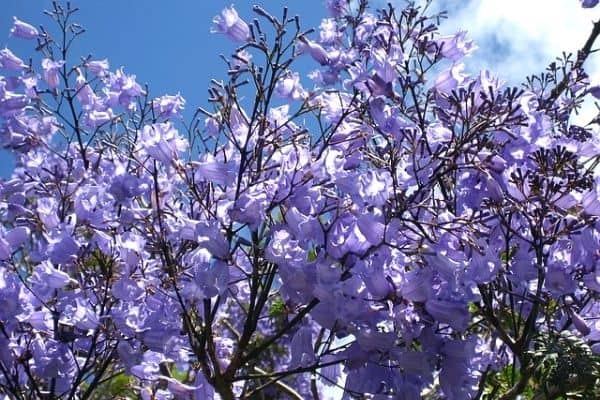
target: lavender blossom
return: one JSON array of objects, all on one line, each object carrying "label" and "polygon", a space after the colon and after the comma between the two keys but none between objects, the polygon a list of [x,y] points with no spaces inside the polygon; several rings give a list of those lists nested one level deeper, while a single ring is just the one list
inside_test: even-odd
[{"label": "lavender blossom", "polygon": [[220,16],[215,16],[213,19],[213,27],[211,28],[211,32],[225,34],[230,40],[241,42],[248,40],[250,36],[250,30],[248,24],[240,18],[236,10],[232,6],[223,9]]},{"label": "lavender blossom", "polygon": [[27,23],[20,20],[16,17],[13,17],[14,23],[13,21],[13,26],[10,31],[11,36],[23,39],[30,40],[39,37],[39,33],[37,29],[33,26]]}]

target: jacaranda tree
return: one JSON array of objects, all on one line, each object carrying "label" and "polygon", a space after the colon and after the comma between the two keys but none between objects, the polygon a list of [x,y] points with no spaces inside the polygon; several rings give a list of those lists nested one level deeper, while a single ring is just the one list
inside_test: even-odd
[{"label": "jacaranda tree", "polygon": [[[533,399],[600,398],[600,142],[598,118],[585,125],[574,116],[582,105],[600,94],[583,69],[600,29],[597,22],[578,54],[564,56],[517,88],[506,87],[501,79],[486,71],[470,76],[463,72],[463,58],[476,48],[463,31],[447,37],[437,32],[441,15],[427,11],[430,2],[372,10],[365,1],[329,0],[319,31],[303,30],[297,17],[253,7],[257,19],[246,23],[231,6],[214,19],[213,31],[227,36],[239,46],[225,61],[224,80],[212,80],[208,100],[212,107],[197,108],[191,119],[182,117],[185,101],[179,94],[155,97],[122,69],[111,70],[106,60],[70,57],[70,47],[82,32],[72,6],[56,4],[46,13],[55,22],[46,30],[15,19],[11,37],[32,40],[42,62],[26,62],[8,49],[0,50],[0,144],[17,159],[12,179],[0,181],[0,393],[1,399],[328,399]],[[295,65],[313,61],[313,71],[306,77]],[[582,1],[584,7],[594,7],[598,1]]]}]

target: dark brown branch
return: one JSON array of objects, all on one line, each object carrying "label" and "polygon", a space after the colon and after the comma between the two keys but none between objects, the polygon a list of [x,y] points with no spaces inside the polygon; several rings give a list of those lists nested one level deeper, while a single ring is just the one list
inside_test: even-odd
[{"label": "dark brown branch", "polygon": [[[600,34],[600,20],[593,23],[593,28],[582,49],[578,51],[577,59],[572,70],[576,70],[581,68],[588,57],[592,52],[592,47],[595,41]],[[569,79],[569,74],[567,73],[554,89],[551,92],[549,96],[545,101],[542,108],[549,108],[568,87]]]}]

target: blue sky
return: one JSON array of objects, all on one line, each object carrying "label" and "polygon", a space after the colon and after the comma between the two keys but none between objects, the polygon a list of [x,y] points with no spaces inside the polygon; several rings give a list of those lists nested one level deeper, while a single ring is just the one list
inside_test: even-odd
[{"label": "blue sky", "polygon": [[[218,56],[222,53],[229,54],[236,46],[222,36],[210,33],[211,21],[226,6],[230,5],[232,1],[179,0],[167,2],[163,0],[108,0],[86,1],[79,0],[70,2],[80,8],[76,18],[88,31],[81,37],[75,49],[77,55],[93,54],[96,58],[108,58],[113,69],[124,65],[126,72],[136,74],[140,83],[150,83],[152,92],[156,94],[181,92],[191,105],[201,103],[205,97],[210,78],[224,75],[223,63]],[[20,55],[31,54],[31,42],[8,38],[13,14],[36,26],[42,25],[50,27],[50,19],[42,14],[42,10],[51,8],[51,1],[15,0],[2,0],[2,15],[0,19],[0,46],[7,45]],[[247,20],[253,17],[252,4],[258,4],[280,16],[283,6],[287,4],[291,15],[301,14],[303,27],[317,26],[325,10],[302,6],[300,1],[269,0],[235,1],[239,14]],[[320,0],[314,0],[314,4],[321,4]]]}]

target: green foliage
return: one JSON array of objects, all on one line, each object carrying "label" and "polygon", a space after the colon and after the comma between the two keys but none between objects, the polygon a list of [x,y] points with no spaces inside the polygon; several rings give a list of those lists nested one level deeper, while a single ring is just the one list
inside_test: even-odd
[{"label": "green foliage", "polygon": [[122,399],[137,399],[136,391],[133,389],[135,381],[132,377],[125,374],[119,374],[114,376],[105,382],[97,386],[90,398],[91,400]]},{"label": "green foliage", "polygon": [[170,373],[171,371],[171,376],[175,379],[181,382],[186,382],[188,379],[188,371],[175,368],[171,368]]},{"label": "green foliage", "polygon": [[308,252],[307,261],[311,262],[316,260],[317,257],[317,253],[316,248],[312,247]]},{"label": "green foliage", "polygon": [[[484,400],[491,400],[496,399],[503,394],[508,392],[521,378],[521,373],[519,368],[514,365],[510,365],[496,372],[490,371],[487,376],[483,393],[481,399]],[[534,394],[533,389],[528,386],[521,394],[524,399],[532,399]]]},{"label": "green foliage", "polygon": [[269,311],[269,316],[272,318],[278,318],[284,316],[286,313],[286,307],[284,301],[280,298],[278,298],[273,301],[270,306]]},{"label": "green foliage", "polygon": [[533,372],[537,393],[548,398],[557,398],[561,396],[566,399],[600,399],[600,356],[593,354],[589,346],[579,337],[566,330],[558,334],[539,334],[534,343],[534,349],[530,354],[532,358]]},{"label": "green foliage", "polygon": [[567,331],[560,333],[541,333],[537,335],[534,341],[532,350],[528,352],[525,360],[527,367],[512,364],[497,372],[491,371],[487,375],[481,399],[486,400],[496,399],[507,393],[523,379],[523,373],[527,373],[524,388],[520,395],[522,400],[543,400],[548,399],[565,400],[578,399],[585,400],[600,399],[600,356],[594,355],[589,346],[579,337]]}]

